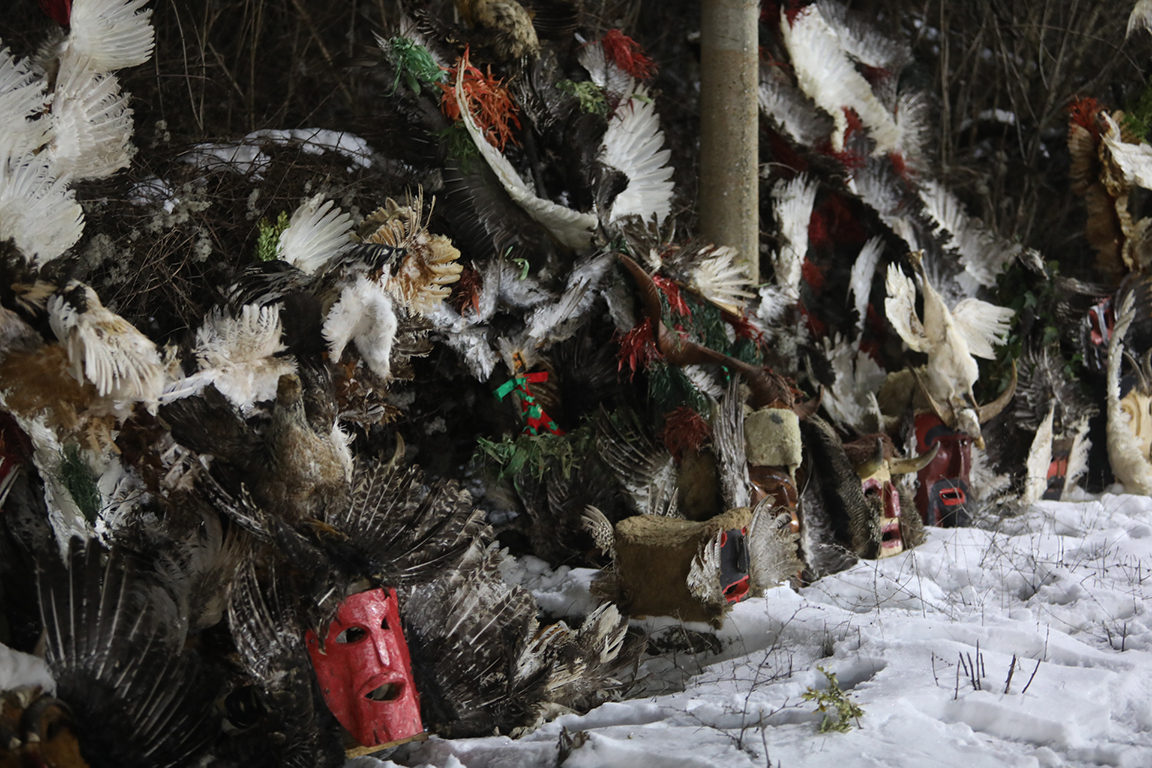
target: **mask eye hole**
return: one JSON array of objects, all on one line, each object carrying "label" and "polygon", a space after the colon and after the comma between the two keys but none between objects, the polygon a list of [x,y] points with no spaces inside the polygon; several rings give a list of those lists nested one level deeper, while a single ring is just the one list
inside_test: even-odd
[{"label": "mask eye hole", "polygon": [[381,629],[386,630],[390,630],[390,625],[387,617],[384,617],[381,622]]},{"label": "mask eye hole", "polygon": [[336,637],[335,642],[343,644],[354,644],[364,639],[368,634],[367,630],[361,627],[349,627],[343,631]]}]

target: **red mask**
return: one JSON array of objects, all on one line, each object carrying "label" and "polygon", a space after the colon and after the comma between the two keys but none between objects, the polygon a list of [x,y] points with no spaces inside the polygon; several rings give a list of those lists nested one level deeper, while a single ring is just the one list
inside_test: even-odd
[{"label": "red mask", "polygon": [[968,500],[972,437],[946,426],[935,413],[926,412],[915,415],[915,428],[918,453],[926,453],[939,442],[940,448],[932,461],[917,473],[919,484],[915,498],[917,507],[926,524],[949,527],[968,524],[970,518]]},{"label": "red mask", "polygon": [[409,651],[402,632],[395,589],[375,589],[350,596],[341,603],[335,619],[330,624],[324,650],[320,649],[317,635],[309,629],[306,641],[326,704],[341,724],[364,746],[374,746],[407,738],[423,731],[418,696],[412,677]]}]

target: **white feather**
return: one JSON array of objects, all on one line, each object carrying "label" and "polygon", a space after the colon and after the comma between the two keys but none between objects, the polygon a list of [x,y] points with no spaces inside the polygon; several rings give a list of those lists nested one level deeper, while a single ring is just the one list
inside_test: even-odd
[{"label": "white feather", "polygon": [[1107,126],[1102,136],[1102,140],[1120,170],[1126,183],[1152,190],[1152,146],[1142,141],[1138,145],[1123,141],[1120,129],[1113,117],[1103,110],[1100,114]]},{"label": "white feather", "polygon": [[14,157],[32,153],[47,141],[50,121],[36,118],[45,112],[51,102],[51,97],[46,93],[44,82],[33,73],[24,61],[17,61],[6,47],[0,46],[0,158]]},{"label": "white feather", "polygon": [[572,248],[583,249],[589,245],[598,220],[594,214],[578,212],[536,196],[534,192],[523,180],[503,155],[484,138],[470,112],[463,85],[464,67],[459,67],[455,88],[455,93],[460,109],[461,118],[474,143],[513,200],[525,210],[531,218],[546,227],[553,236],[564,245]]},{"label": "white feather", "polygon": [[46,158],[25,156],[6,160],[0,157],[0,239],[12,238],[20,251],[30,259],[36,268],[60,256],[80,239],[83,229],[83,213],[67,183],[54,176]]},{"label": "white feather", "polygon": [[1078,485],[1080,478],[1088,471],[1088,459],[1092,443],[1088,436],[1089,428],[1089,419],[1083,419],[1078,424],[1069,453],[1064,485],[1061,496],[1061,500],[1065,500],[1072,489]]},{"label": "white feather", "polygon": [[853,298],[854,306],[858,317],[856,329],[858,335],[862,333],[866,322],[868,305],[871,292],[872,281],[880,257],[884,250],[884,243],[882,238],[878,236],[869,239],[863,246],[854,263],[851,271],[849,291]]},{"label": "white feather", "polygon": [[840,424],[848,425],[859,431],[874,431],[880,423],[875,394],[885,382],[886,373],[871,357],[837,335],[831,338],[825,337],[823,341],[825,356],[832,368],[834,379],[831,385],[825,388],[821,403],[833,420]]},{"label": "white feather", "polygon": [[777,515],[773,504],[767,500],[755,508],[745,541],[749,551],[751,581],[756,589],[765,589],[786,581],[799,572],[803,566],[797,554],[799,537],[786,526],[782,528],[777,525]]},{"label": "white feather", "polygon": [[980,220],[968,215],[960,201],[939,182],[928,180],[919,186],[920,197],[938,235],[951,234],[951,240],[946,246],[960,255],[960,260],[968,274],[984,287],[992,287],[1007,264],[1021,252],[1021,246],[1003,241],[988,230]]},{"label": "white feather", "polygon": [[398,325],[392,300],[379,284],[359,273],[354,282],[343,288],[337,301],[330,309],[323,324],[322,333],[329,346],[329,358],[333,361],[339,361],[347,344],[352,341],[361,356],[372,371],[385,380],[390,379],[390,356]]},{"label": "white feather", "polygon": [[689,285],[708,300],[728,311],[737,315],[741,314],[746,300],[755,296],[748,289],[751,282],[748,273],[748,264],[739,258],[739,251],[729,246],[712,246],[709,250],[710,255],[700,260],[693,266],[689,278]]},{"label": "white feather", "polygon": [[876,143],[875,155],[895,150],[899,142],[899,130],[891,113],[876,97],[867,81],[857,71],[843,49],[838,35],[828,24],[817,6],[807,6],[796,15],[794,22],[790,24],[785,10],[781,8],[781,26],[783,37],[801,89],[833,118],[836,128],[831,137],[833,149],[838,152],[844,150],[844,136],[848,126],[845,109],[854,109]]},{"label": "white feather", "polygon": [[540,304],[527,319],[527,335],[534,340],[555,343],[570,337],[584,321],[597,296],[597,288],[603,280],[616,260],[614,254],[609,252],[582,261],[574,266],[568,278],[564,294],[555,302]]},{"label": "white feather", "polygon": [[194,394],[209,383],[213,383],[218,390],[245,414],[249,413],[257,402],[275,399],[279,376],[296,372],[296,366],[292,358],[274,357],[287,349],[283,343],[280,316],[281,305],[244,305],[239,316],[235,318],[217,308],[209,314],[197,332],[195,352],[200,372],[167,386],[162,401],[171,401]]},{"label": "white feather", "polygon": [[121,92],[117,78],[110,74],[100,74],[82,67],[61,67],[51,114],[52,140],[48,147],[54,173],[60,178],[75,179],[105,178],[128,165],[134,151],[131,141],[134,125],[127,95]]},{"label": "white feather", "polygon": [[779,228],[779,249],[773,259],[776,285],[798,298],[803,263],[808,249],[808,229],[817,188],[817,182],[802,174],[789,181],[779,183],[773,188],[772,195],[776,217]]},{"label": "white feather", "polygon": [[861,23],[857,18],[850,16],[847,8],[833,0],[818,0],[817,5],[822,16],[838,36],[842,49],[854,60],[873,68],[885,70],[891,75],[898,75],[912,57],[911,49],[907,42],[886,37],[879,31],[880,25],[872,23]]},{"label": "white feather", "polygon": [[288,227],[281,233],[278,250],[278,257],[309,274],[313,274],[331,258],[350,246],[350,235],[353,225],[350,215],[339,208],[330,200],[324,201],[322,194],[318,194],[307,201],[294,211]]},{"label": "white feather", "polygon": [[1143,29],[1148,30],[1152,30],[1152,0],[1138,0],[1130,13],[1127,26],[1126,36],[1130,36],[1135,31]]},{"label": "white feather", "polygon": [[996,358],[994,347],[1004,345],[1011,328],[1011,323],[1015,313],[1011,309],[994,305],[975,298],[970,298],[962,301],[952,308],[952,318],[955,328],[963,337],[971,354],[989,360]]},{"label": "white feather", "polygon": [[1019,502],[1024,509],[1041,499],[1048,486],[1048,473],[1051,465],[1053,430],[1053,423],[1055,412],[1055,402],[1049,408],[1048,412],[1035,434],[1026,463],[1026,473],[1024,489]]},{"label": "white feather", "polygon": [[[155,344],[125,320],[102,306],[95,291],[84,285],[86,311],[79,311],[58,293],[48,300],[49,323],[57,338],[65,344],[74,377],[81,381],[86,379],[94,384],[100,396],[110,396],[114,400],[140,401],[150,404],[156,404],[163,389],[165,373]],[[73,288],[78,284],[74,282],[67,287]]]},{"label": "white feather", "polygon": [[489,339],[490,331],[487,326],[477,325],[463,317],[447,304],[442,303],[424,315],[440,332],[444,341],[463,358],[474,378],[480,381],[488,381],[499,359]]},{"label": "white feather", "polygon": [[582,46],[577,53],[578,62],[585,68],[593,82],[601,88],[610,93],[627,97],[631,95],[636,87],[636,80],[629,74],[607,59],[601,42],[597,41]]},{"label": "white feather", "polygon": [[722,547],[721,542],[724,532],[720,531],[702,545],[696,557],[692,560],[686,582],[690,594],[705,605],[726,606],[726,601],[720,581],[720,555]]},{"label": "white feather", "polygon": [[1129,416],[1121,408],[1120,385],[1120,372],[1123,355],[1123,339],[1134,318],[1134,292],[1128,292],[1124,297],[1116,317],[1114,329],[1110,340],[1106,370],[1107,380],[1106,402],[1107,406],[1107,451],[1110,464],[1115,478],[1124,485],[1126,492],[1144,495],[1152,495],[1152,468],[1139,442],[1129,426]]},{"label": "white feather", "polygon": [[890,263],[888,269],[886,281],[887,297],[885,301],[885,313],[888,321],[912,351],[927,353],[930,348],[929,342],[916,311],[916,288],[914,280],[903,273],[898,264]]},{"label": "white feather", "polygon": [[151,9],[144,8],[149,0],[74,0],[70,17],[70,34],[64,42],[61,59],[72,59],[98,72],[107,72],[144,63],[151,57],[154,44],[154,31],[150,23]]},{"label": "white feather", "polygon": [[664,137],[659,127],[659,119],[653,103],[643,86],[637,86],[635,94],[617,108],[610,120],[602,141],[598,159],[606,165],[624,173],[629,181],[628,185],[613,201],[609,222],[614,222],[625,216],[636,215],[646,222],[655,217],[659,226],[670,213],[673,190],[672,174],[674,170],[668,163],[671,150],[663,149]]},{"label": "white feather", "polygon": [[785,76],[776,74],[776,70],[770,70],[762,79],[759,89],[758,99],[761,112],[774,120],[785,133],[794,141],[805,146],[814,146],[831,133],[833,125],[826,115],[818,110],[806,96],[791,85]]}]

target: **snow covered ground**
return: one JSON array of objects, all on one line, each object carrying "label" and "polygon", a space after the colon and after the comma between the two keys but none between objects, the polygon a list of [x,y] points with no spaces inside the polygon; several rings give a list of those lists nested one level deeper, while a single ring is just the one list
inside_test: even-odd
[{"label": "snow covered ground", "polygon": [[[1152,594],[1152,498],[1107,494],[1081,503],[1040,503],[1023,516],[1002,522],[997,529],[932,529],[924,546],[888,560],[867,562],[797,592],[784,587],[738,605],[711,648],[670,621],[646,621],[664,647],[680,644],[684,650],[647,660],[640,670],[645,682],[624,701],[607,704],[583,716],[566,715],[522,738],[436,739],[392,754],[389,762],[364,757],[349,764],[355,768],[428,765],[441,767],[600,766],[690,768],[756,766],[843,768],[847,766],[1000,768],[1102,765],[1152,767],[1152,625],[1144,606]],[[590,571],[543,572],[528,562],[516,572],[551,610],[584,611]],[[819,666],[832,673],[864,713],[847,733],[819,733],[823,717],[803,693],[827,686]]]},{"label": "snow covered ground", "polygon": [[[691,768],[757,766],[821,768],[950,766],[1010,768],[1101,765],[1146,768],[1152,765],[1152,626],[1145,603],[1152,595],[1152,497],[1109,495],[1079,503],[1040,503],[1023,516],[1001,522],[997,529],[930,529],[927,542],[918,549],[887,560],[867,562],[796,592],[784,586],[736,606],[724,629],[713,638],[706,627],[653,619],[643,622],[666,654],[648,657],[640,669],[641,681],[625,701],[607,704],[583,716],[565,715],[522,738],[438,739],[398,750],[384,761],[369,757],[350,761],[349,768],[390,768],[394,765],[483,768],[552,767]],[[580,614],[588,609],[590,570],[549,572],[539,560],[510,566],[507,576],[531,587],[548,611]],[[864,713],[847,733],[820,733],[822,718],[804,691],[827,687],[821,667],[832,673]],[[0,648],[0,687],[47,682],[41,661]]]}]

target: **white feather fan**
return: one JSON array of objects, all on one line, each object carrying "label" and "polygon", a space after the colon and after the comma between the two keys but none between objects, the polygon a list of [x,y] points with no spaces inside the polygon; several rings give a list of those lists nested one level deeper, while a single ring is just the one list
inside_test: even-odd
[{"label": "white feather fan", "polygon": [[37,118],[43,114],[51,102],[51,97],[46,93],[43,81],[34,74],[24,61],[17,61],[6,47],[0,46],[0,159],[31,154],[47,141],[50,121]]},{"label": "white feather fan", "polygon": [[670,214],[673,191],[672,177],[674,169],[668,164],[671,150],[663,149],[664,137],[659,127],[659,119],[653,103],[643,86],[637,86],[635,93],[613,113],[603,138],[598,159],[606,165],[624,173],[629,181],[628,185],[613,201],[609,223],[629,215],[638,215],[644,222],[656,217],[657,226]]},{"label": "white feather fan", "polygon": [[154,44],[154,31],[150,23],[152,10],[145,8],[148,0],[75,0],[71,8],[69,36],[64,41],[60,55],[61,61],[80,65],[101,73],[142,64],[151,57]]},{"label": "white feather fan", "polygon": [[307,274],[313,274],[331,258],[351,245],[350,236],[353,225],[350,215],[339,208],[330,200],[325,201],[322,194],[318,194],[299,206],[293,214],[288,227],[281,233],[277,253],[279,258],[297,267]]},{"label": "white feather fan", "polygon": [[121,91],[117,78],[110,74],[100,74],[82,67],[62,66],[57,84],[51,117],[52,139],[48,149],[54,172],[59,178],[72,180],[104,178],[127,166],[134,152],[131,141],[134,125],[127,95]]},{"label": "white feather fan", "polygon": [[60,256],[80,239],[84,225],[82,211],[66,182],[55,177],[47,160],[39,157],[25,156],[20,158],[0,159],[0,239],[12,238],[18,249],[30,259],[34,267],[39,267]]},{"label": "white feather fan", "polygon": [[779,232],[780,245],[773,258],[776,285],[784,292],[798,298],[803,263],[808,249],[808,229],[817,188],[817,182],[802,174],[789,181],[779,183],[773,188],[772,195]]}]

